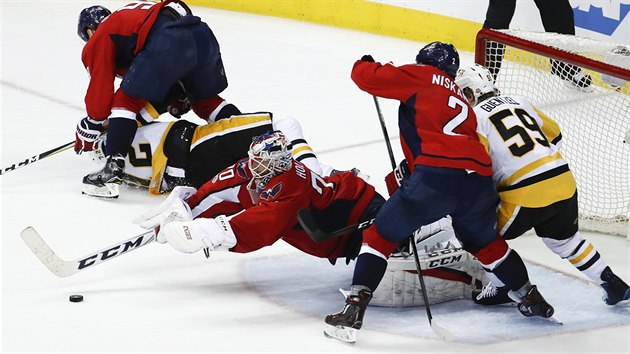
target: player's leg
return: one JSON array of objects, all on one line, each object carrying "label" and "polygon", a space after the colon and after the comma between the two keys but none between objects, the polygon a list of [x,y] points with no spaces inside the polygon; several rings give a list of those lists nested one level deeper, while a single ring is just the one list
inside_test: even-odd
[{"label": "player's leg", "polygon": [[594,282],[601,285],[605,291],[604,301],[610,305],[630,303],[630,287],[612,271],[595,247],[578,232],[578,202],[576,193],[569,199],[555,203],[546,208],[553,215],[545,219],[536,226],[536,233],[541,237],[543,241],[554,253],[567,260],[577,269]]}]

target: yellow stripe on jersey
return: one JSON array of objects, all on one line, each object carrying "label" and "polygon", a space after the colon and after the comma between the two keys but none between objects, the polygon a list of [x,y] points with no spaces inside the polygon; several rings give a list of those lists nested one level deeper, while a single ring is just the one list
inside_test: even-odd
[{"label": "yellow stripe on jersey", "polygon": [[488,152],[489,154],[489,145],[487,137],[483,135],[478,132],[477,131],[477,135],[480,142],[484,147],[487,153]]},{"label": "yellow stripe on jersey", "polygon": [[519,188],[499,192],[500,200],[506,202],[519,205],[526,207],[533,208],[545,207],[556,202],[570,198],[576,192],[576,185],[575,180],[570,170],[556,176]]},{"label": "yellow stripe on jersey", "polygon": [[172,127],[175,122],[171,122],[167,127],[164,134],[162,136],[159,144],[155,150],[155,152],[152,157],[152,174],[149,186],[149,192],[152,194],[160,194],[160,188],[168,158],[166,156],[163,150],[164,143],[169,131]]},{"label": "yellow stripe on jersey", "polygon": [[307,152],[311,152],[312,154],[313,150],[307,145],[296,148],[293,148],[292,151],[292,155],[295,156],[296,156],[306,151]]},{"label": "yellow stripe on jersey", "polygon": [[550,142],[553,142],[561,133],[559,125],[552,119],[541,111],[535,107],[533,107],[535,111],[543,121],[542,130],[545,135]]},{"label": "yellow stripe on jersey", "polygon": [[147,103],[144,108],[147,112],[153,119],[157,119],[160,115],[151,103]]},{"label": "yellow stripe on jersey", "polygon": [[546,164],[550,162],[562,159],[561,153],[557,152],[554,155],[541,158],[526,165],[521,168],[515,172],[509,177],[500,182],[500,187],[505,187],[509,186],[513,184],[524,176],[528,174]]},{"label": "yellow stripe on jersey", "polygon": [[224,135],[236,131],[243,130],[264,125],[271,124],[271,115],[267,113],[263,114],[257,114],[233,116],[227,119],[222,119],[207,125],[200,126],[195,131],[192,138],[191,151],[198,145],[217,136]]}]

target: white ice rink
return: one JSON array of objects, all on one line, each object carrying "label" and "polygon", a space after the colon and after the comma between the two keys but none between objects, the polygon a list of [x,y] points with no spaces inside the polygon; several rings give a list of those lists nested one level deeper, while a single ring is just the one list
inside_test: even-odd
[{"label": "white ice rink", "polygon": [[[142,191],[124,188],[118,200],[106,201],[80,196],[81,176],[100,167],[86,158],[67,151],[0,177],[2,219],[2,328],[0,340],[3,353],[172,353],[195,352],[302,353],[337,352],[540,353],[628,353],[630,349],[630,309],[612,309],[602,303],[598,289],[572,277],[582,277],[572,266],[554,256],[537,238],[528,235],[510,243],[525,258],[551,268],[531,273],[534,282],[541,282],[541,291],[556,305],[557,315],[566,323],[563,328],[523,317],[515,309],[492,312],[478,318],[452,309],[471,306],[465,300],[433,307],[433,314],[442,326],[456,331],[456,340],[446,344],[431,333],[422,307],[411,311],[369,311],[357,344],[348,345],[323,337],[321,329],[326,312],[339,309],[343,299],[336,294],[338,284],[316,275],[333,267],[301,255],[284,243],[247,255],[216,253],[207,261],[202,254],[182,255],[167,245],[153,244],[68,278],[57,278],[42,265],[20,239],[19,231],[33,225],[61,258],[74,259],[142,232],[131,220],[163,199]],[[219,39],[230,86],[222,95],[245,111],[270,111],[280,115],[292,115],[301,121],[307,139],[323,161],[339,168],[357,167],[369,175],[379,191],[386,194],[383,178],[390,166],[372,98],[354,86],[349,76],[353,62],[368,52],[381,62],[410,63],[424,44],[287,20],[194,7]],[[79,10],[95,3],[80,1],[43,1],[0,0],[1,44],[1,167],[74,140],[75,123],[84,115],[83,98],[88,78],[80,60],[82,43],[75,32]],[[616,272],[628,281],[630,262],[629,243],[622,237],[585,234]],[[314,297],[324,294],[331,298],[322,311],[320,298],[304,299],[299,308],[281,298],[302,292],[304,281],[318,284]],[[397,137],[395,102],[380,100],[397,155],[402,158]],[[308,267],[270,267],[287,259],[301,259]],[[68,295],[84,294],[84,303],[69,303]],[[568,306],[579,299],[593,308],[585,316],[582,305]],[[472,62],[472,53],[460,53],[463,66]],[[126,2],[100,2],[113,10]],[[583,284],[567,288],[579,291],[562,291],[565,282]],[[405,315],[418,319],[403,328]],[[501,326],[503,335],[494,337],[490,332]],[[545,279],[540,274],[572,276]],[[470,340],[470,333],[479,333],[480,340]],[[389,318],[385,329],[378,316]],[[268,269],[274,274],[259,274]]]}]

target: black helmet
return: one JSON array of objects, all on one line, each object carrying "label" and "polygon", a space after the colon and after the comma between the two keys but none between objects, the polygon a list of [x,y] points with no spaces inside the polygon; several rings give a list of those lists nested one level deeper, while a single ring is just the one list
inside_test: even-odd
[{"label": "black helmet", "polygon": [[87,29],[96,30],[102,20],[111,14],[111,11],[104,7],[99,5],[95,5],[84,9],[81,11],[78,22],[78,35],[84,42],[88,41],[89,37],[87,33]]}]

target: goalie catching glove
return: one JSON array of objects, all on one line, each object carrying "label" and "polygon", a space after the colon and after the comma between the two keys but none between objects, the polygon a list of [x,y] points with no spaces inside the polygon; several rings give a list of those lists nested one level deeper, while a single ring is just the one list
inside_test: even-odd
[{"label": "goalie catching glove", "polygon": [[236,238],[225,215],[207,219],[203,218],[194,220],[189,206],[186,200],[197,191],[194,187],[179,186],[174,189],[166,200],[157,207],[146,212],[133,221],[146,229],[157,229],[156,241],[160,243],[168,243],[177,250],[184,253],[194,253],[205,248],[213,250],[220,246],[230,248],[236,245]]},{"label": "goalie catching glove", "polygon": [[74,153],[80,154],[83,152],[93,151],[94,145],[101,137],[106,128],[106,124],[107,120],[99,121],[93,119],[89,117],[85,117],[79,121],[76,127]]}]

